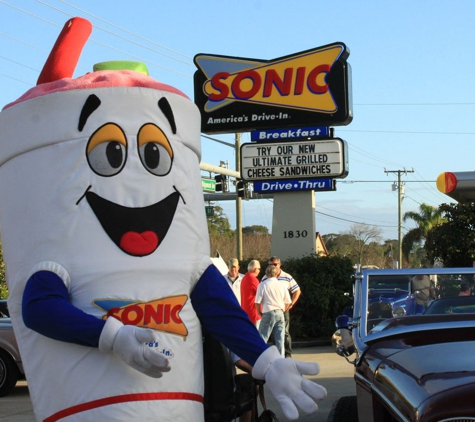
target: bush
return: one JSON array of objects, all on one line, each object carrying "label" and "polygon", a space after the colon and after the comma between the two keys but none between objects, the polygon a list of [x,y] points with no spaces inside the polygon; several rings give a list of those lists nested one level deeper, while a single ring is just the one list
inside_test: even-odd
[{"label": "bush", "polygon": [[5,277],[5,264],[3,260],[3,253],[2,248],[0,243],[0,299],[6,299],[8,296],[8,290]]},{"label": "bush", "polygon": [[349,258],[335,257],[319,257],[312,255],[299,259],[290,259],[282,262],[282,269],[293,276],[301,289],[302,293],[295,307],[291,309],[290,332],[294,339],[330,339],[335,329],[335,318],[342,313],[343,308],[348,305],[348,298],[344,296],[345,292],[352,292],[351,276],[355,273],[351,262]]}]

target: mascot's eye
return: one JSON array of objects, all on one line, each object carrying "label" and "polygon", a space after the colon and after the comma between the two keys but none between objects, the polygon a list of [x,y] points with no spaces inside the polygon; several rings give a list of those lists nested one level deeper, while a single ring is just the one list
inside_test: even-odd
[{"label": "mascot's eye", "polygon": [[126,161],[127,151],[127,144],[125,135],[121,129],[116,124],[106,124],[97,130],[90,138],[87,147],[87,158],[89,165],[94,172],[102,176],[111,176],[115,175],[121,171]]},{"label": "mascot's eye", "polygon": [[170,144],[164,133],[156,126],[152,124],[145,124],[140,130],[138,136],[138,146],[140,158],[145,168],[151,173],[158,176],[165,176],[171,169],[173,158],[173,152]]}]

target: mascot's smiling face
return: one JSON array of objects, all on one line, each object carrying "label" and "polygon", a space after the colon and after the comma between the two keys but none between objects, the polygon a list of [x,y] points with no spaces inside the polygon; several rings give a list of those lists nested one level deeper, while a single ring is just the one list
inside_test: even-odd
[{"label": "mascot's smiling face", "polygon": [[[135,256],[143,256],[148,255],[155,251],[166,235],[174,217],[180,196],[179,192],[175,191],[159,202],[140,208],[125,207],[106,199],[93,192],[93,186],[89,186],[85,195],[88,202],[106,233],[117,246],[126,253]],[[143,123],[136,136],[136,145],[129,145],[127,137],[119,123],[108,122],[101,126],[92,134],[87,143],[86,152],[87,161],[91,170],[99,176],[106,177],[114,177],[122,171],[127,162],[127,152],[129,148],[136,148],[143,167],[152,175],[160,178],[169,174],[173,164],[173,150],[169,140],[163,130],[152,122]],[[101,102],[98,96],[91,94],[88,98],[81,112],[78,129],[82,130],[86,124],[89,116],[100,108]],[[162,113],[169,123],[169,129],[176,135],[176,125],[173,112],[167,99],[163,97],[157,102],[157,113]]]},{"label": "mascot's smiling face", "polygon": [[[89,269],[100,268],[109,269],[117,265],[151,265],[158,262],[183,262],[210,254],[199,165],[201,152],[200,139],[200,114],[194,103],[179,91],[137,72],[104,70],[90,73],[76,79],[64,79],[39,86],[2,111],[0,118],[0,136],[11,141],[0,145],[0,168],[3,173],[0,193],[9,197],[9,206],[1,211],[5,221],[16,221],[21,214],[22,224],[2,224],[2,235],[16,251],[18,264],[55,259],[62,263],[87,264]],[[133,263],[138,257],[142,257],[139,264]]]}]

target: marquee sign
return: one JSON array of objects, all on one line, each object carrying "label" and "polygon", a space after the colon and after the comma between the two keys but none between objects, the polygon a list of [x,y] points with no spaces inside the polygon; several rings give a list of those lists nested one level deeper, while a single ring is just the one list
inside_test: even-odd
[{"label": "marquee sign", "polygon": [[327,139],[328,140],[282,142],[274,143],[246,143],[241,146],[241,178],[245,181],[279,180],[288,179],[338,178],[345,178],[348,173],[348,159],[346,142],[338,138]]},{"label": "marquee sign", "polygon": [[195,102],[200,109],[202,118],[202,131],[209,134],[239,132],[278,127],[282,128],[316,124],[330,126],[349,124],[353,118],[350,91],[351,66],[346,62],[349,52],[343,43],[335,43],[269,61],[204,54],[195,55],[194,62],[198,69],[194,77]]}]

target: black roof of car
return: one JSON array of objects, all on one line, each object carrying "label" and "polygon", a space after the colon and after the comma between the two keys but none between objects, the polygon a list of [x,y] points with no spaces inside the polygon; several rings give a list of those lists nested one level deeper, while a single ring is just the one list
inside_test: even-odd
[{"label": "black roof of car", "polygon": [[7,300],[0,300],[0,317],[10,317],[8,309]]}]

